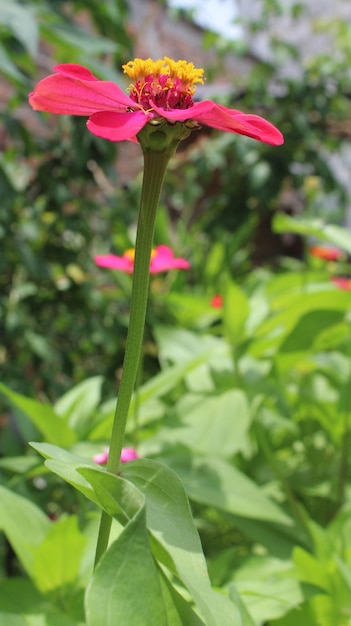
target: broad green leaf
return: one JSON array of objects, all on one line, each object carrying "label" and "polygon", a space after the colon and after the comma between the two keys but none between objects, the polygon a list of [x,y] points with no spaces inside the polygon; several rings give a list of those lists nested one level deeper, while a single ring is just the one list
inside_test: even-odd
[{"label": "broad green leaf", "polygon": [[206,564],[199,537],[192,518],[187,497],[181,482],[174,472],[167,467],[153,461],[141,461],[137,460],[122,469],[122,476],[133,482],[145,495],[147,504],[147,525],[160,546],[169,556],[173,563],[175,572],[191,594],[203,617],[207,626],[236,626],[241,624],[240,612],[227,596],[219,594],[212,589],[208,577]]},{"label": "broad green leaf", "polygon": [[247,435],[251,420],[250,410],[245,393],[238,389],[231,389],[221,394],[200,396],[195,394],[188,394],[180,400],[169,416],[161,430],[144,442],[144,448],[146,452],[151,449],[154,454],[155,450],[162,450],[165,444],[182,444],[198,453],[219,456],[226,458],[233,456],[237,452],[246,450],[248,445],[248,439]]},{"label": "broad green leaf", "polygon": [[171,292],[166,294],[162,303],[166,306],[172,318],[175,318],[179,326],[187,328],[202,329],[206,329],[217,319],[219,315],[218,311],[210,306],[208,297],[197,293],[190,294],[182,292]]},{"label": "broad green leaf", "polygon": [[162,588],[157,569],[150,548],[146,524],[145,504],[144,503],[127,524],[118,538],[103,556],[95,570],[86,592],[86,614],[88,626],[116,626],[142,626],[154,624],[158,626],[168,626],[168,619],[162,593]]},{"label": "broad green leaf", "polygon": [[45,464],[51,471],[59,476],[74,487],[89,499],[99,505],[99,500],[89,482],[81,474],[77,472],[77,468],[86,467],[93,467],[98,471],[103,472],[105,471],[94,463],[94,462],[70,453],[66,450],[50,444],[30,442],[30,445],[36,450],[46,459]]},{"label": "broad green leaf", "polygon": [[206,626],[205,622],[194,611],[189,601],[186,601],[174,587],[161,568],[159,571],[163,597],[166,609],[169,626],[195,626]]},{"label": "broad green leaf", "polygon": [[48,442],[63,446],[70,446],[75,440],[75,434],[64,421],[58,416],[50,405],[42,403],[31,398],[28,398],[7,388],[4,384],[0,383],[0,392],[6,396],[16,408],[20,409],[33,423],[43,436]]},{"label": "broad green leaf", "polygon": [[242,626],[256,626],[244,603],[232,582],[229,586],[229,595],[232,600],[239,606],[242,620]]},{"label": "broad green leaf", "polygon": [[78,622],[68,616],[58,612],[54,608],[51,610],[46,607],[48,606],[43,606],[42,612],[34,614],[21,614],[0,612],[0,624],[4,626],[84,626],[83,622]]},{"label": "broad green leaf", "polygon": [[245,324],[249,314],[249,305],[248,300],[244,292],[236,284],[229,280],[228,280],[226,284],[224,295],[223,314],[224,332],[230,343],[234,346],[244,338],[244,334]]},{"label": "broad green leaf", "polygon": [[15,474],[24,474],[28,472],[32,469],[36,467],[41,463],[37,456],[31,455],[33,456],[4,457],[0,459],[0,468],[10,471]]},{"label": "broad green leaf", "polygon": [[238,516],[270,521],[276,523],[290,526],[292,522],[290,517],[285,514],[276,504],[272,502],[256,484],[231,464],[215,456],[191,456],[184,450],[182,454],[166,457],[168,463],[180,477],[190,498],[196,502],[215,507]]},{"label": "broad green leaf", "polygon": [[312,237],[316,237],[322,241],[328,242],[342,249],[351,254],[351,234],[349,230],[345,228],[331,224],[327,224],[321,219],[294,218],[282,213],[276,213],[273,219],[272,227],[274,232],[279,233],[289,232]]},{"label": "broad green leaf", "polygon": [[63,418],[69,425],[72,429],[83,436],[88,431],[94,412],[97,408],[101,397],[101,390],[103,379],[100,375],[87,379],[75,386],[67,392],[55,403],[54,408],[57,414]]},{"label": "broad green leaf", "polygon": [[[304,604],[295,609],[291,610],[283,617],[279,619],[274,621],[274,626],[321,626],[321,623],[318,618],[310,603],[304,603]],[[330,621],[328,626],[334,626]]]},{"label": "broad green leaf", "polygon": [[257,356],[274,353],[278,350],[300,319],[307,314],[315,314],[317,323],[319,311],[324,311],[344,313],[349,309],[350,303],[350,293],[339,290],[328,289],[314,293],[308,293],[296,295],[290,300],[289,305],[272,315],[259,326],[256,331],[249,349],[250,354]]},{"label": "broad green leaf", "polygon": [[82,467],[77,467],[77,471],[88,481],[93,488],[96,495],[101,506],[109,515],[114,516],[125,524],[130,521],[144,505],[145,500],[143,494],[131,483],[104,470],[100,470],[95,466],[94,468]]},{"label": "broad green leaf", "polygon": [[[245,560],[241,567],[237,568],[234,574],[235,587],[255,622],[267,622],[281,617],[287,613],[294,607],[300,606],[306,599],[298,580],[293,566],[290,560],[284,561],[267,556],[262,557],[252,556]],[[309,595],[316,593],[317,589],[312,588]]]},{"label": "broad green leaf", "polygon": [[158,326],[154,329],[155,335],[159,350],[159,356],[162,363],[166,364],[170,362],[183,365],[188,362],[200,357],[207,359],[214,356],[222,357],[228,354],[229,350],[228,344],[221,338],[205,334],[200,335],[197,333],[186,330],[169,327]]},{"label": "broad green leaf", "polygon": [[23,577],[16,577],[6,578],[4,577],[0,579],[0,603],[1,611],[14,614],[41,613],[47,600],[37,589],[32,581]]},{"label": "broad green leaf", "polygon": [[328,572],[321,566],[321,562],[318,560],[311,554],[299,547],[295,547],[293,554],[293,561],[298,573],[300,580],[317,586],[326,591],[329,589],[330,583]]},{"label": "broad green leaf", "polygon": [[62,517],[52,524],[44,539],[36,549],[34,562],[33,577],[36,582],[38,589],[44,593],[71,588],[72,593],[77,584],[78,575],[80,568],[80,563],[87,540],[79,529],[77,516]]},{"label": "broad green leaf", "polygon": [[233,361],[230,346],[227,341],[220,337],[216,337],[206,334],[200,334],[182,329],[165,327],[156,327],[154,331],[158,345],[159,351],[159,357],[164,367],[170,362],[181,365],[183,365],[199,357],[204,360],[184,377],[187,387],[194,391],[214,391],[215,387],[213,380],[213,371],[218,370],[222,373],[224,369],[231,371],[233,368]]},{"label": "broad green leaf", "polygon": [[0,527],[7,537],[24,568],[31,577],[34,571],[35,555],[36,550],[44,539],[48,532],[50,527],[50,521],[44,513],[29,500],[1,486],[0,487]]},{"label": "broad green leaf", "polygon": [[[138,409],[138,425],[143,426],[162,416],[161,405],[157,403],[157,399],[165,395],[195,370],[208,361],[210,352],[206,350],[202,355],[193,357],[184,363],[168,367],[152,378],[139,388],[133,396],[130,406],[126,432],[130,433],[134,428],[133,416]],[[99,440],[110,436],[116,404],[116,400],[114,399],[101,407],[95,418],[96,424],[89,435],[89,440]]]}]

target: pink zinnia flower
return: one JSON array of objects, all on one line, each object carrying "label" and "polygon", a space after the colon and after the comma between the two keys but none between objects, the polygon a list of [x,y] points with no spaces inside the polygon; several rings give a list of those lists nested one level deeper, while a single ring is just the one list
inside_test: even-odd
[{"label": "pink zinnia flower", "polygon": [[328,261],[335,261],[339,260],[344,256],[342,251],[336,247],[326,246],[315,245],[315,246],[310,247],[309,252],[312,256]]},{"label": "pink zinnia flower", "polygon": [[223,307],[223,299],[221,295],[219,294],[214,295],[210,301],[210,303],[211,307],[219,309]]},{"label": "pink zinnia flower", "polygon": [[[150,262],[150,274],[154,274],[174,269],[190,269],[190,263],[183,258],[178,258],[174,257],[174,253],[171,248],[165,245],[159,245],[152,250]],[[123,271],[132,275],[134,267],[134,249],[129,249],[124,252],[122,256],[117,256],[112,254],[95,256],[94,260],[97,265],[105,268]]]},{"label": "pink zinnia flower", "polygon": [[332,277],[331,280],[336,286],[343,290],[346,290],[351,291],[351,279],[346,277]]},{"label": "pink zinnia flower", "polygon": [[131,81],[128,95],[115,83],[97,78],[85,67],[75,64],[62,64],[54,67],[56,73],[45,78],[39,82],[28,98],[33,109],[58,114],[66,114],[88,116],[87,126],[90,132],[100,137],[114,141],[128,140],[137,141],[137,135],[148,122],[164,122],[173,126],[177,121],[190,130],[202,125],[247,136],[272,145],[279,145],[283,143],[283,137],[279,130],[267,121],[259,116],[226,107],[209,100],[195,103],[193,98],[197,83],[203,83],[203,70],[183,60],[175,61],[167,57],[161,60],[143,59],[137,58],[122,66]]},{"label": "pink zinnia flower", "polygon": [[[130,447],[123,447],[121,454],[121,463],[125,463],[139,458],[139,457],[135,449]],[[109,452],[109,448],[107,447],[100,453],[94,455],[93,460],[96,463],[102,465],[106,464],[108,461]]]}]

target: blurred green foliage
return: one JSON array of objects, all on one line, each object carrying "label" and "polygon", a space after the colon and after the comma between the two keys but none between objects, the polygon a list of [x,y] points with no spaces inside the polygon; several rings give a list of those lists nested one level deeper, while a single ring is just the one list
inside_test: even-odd
[{"label": "blurred green foliage", "polygon": [[[21,2],[3,0],[0,11],[0,64],[4,94],[0,162],[0,232],[2,251],[0,263],[0,310],[2,331],[0,351],[4,380],[16,388],[53,398],[86,375],[103,374],[112,388],[122,356],[127,310],[124,288],[104,279],[91,260],[102,242],[118,252],[131,245],[138,201],[139,179],[121,186],[114,164],[118,155],[118,146],[97,139],[85,131],[85,121],[79,118],[64,118],[33,113],[26,104],[27,94],[38,79],[50,72],[53,64],[63,62],[81,62],[103,77],[120,81],[120,65],[133,55],[133,42],[128,33],[128,3],[122,0],[99,2]],[[270,222],[273,212],[286,209],[284,193],[292,194],[288,212],[302,205],[311,215],[322,207],[327,215],[330,204],[340,207],[345,195],[329,166],[324,149],[335,148],[337,141],[328,131],[329,119],[348,114],[347,75],[336,70],[347,61],[346,31],[334,24],[335,41],[343,54],[332,62],[324,56],[309,65],[299,80],[287,79],[279,70],[283,62],[298,55],[297,50],[273,39],[274,63],[257,61],[250,75],[235,79],[229,101],[233,105],[266,116],[285,133],[285,146],[275,149],[232,135],[193,135],[189,146],[182,147],[166,180],[166,203],[160,213],[156,236],[161,244],[173,240],[192,260],[191,284],[203,284],[210,292],[218,276],[204,274],[202,259],[213,252],[218,241],[224,242],[224,265],[241,276],[249,270],[253,259],[258,262],[270,261],[283,251],[277,236],[271,236]],[[249,51],[243,40],[224,45],[220,36],[211,35],[211,44],[219,54],[245,55]],[[269,16],[277,12],[279,4],[262,3],[263,17],[269,25]],[[258,29],[257,22],[245,26],[254,33]],[[208,43],[209,33],[204,33],[204,44]],[[334,89],[326,88],[332,80]]]},{"label": "blurred green foliage", "polygon": [[[225,103],[265,116],[284,132],[285,145],[276,149],[241,137],[200,131],[181,147],[169,168],[155,232],[156,243],[169,243],[191,261],[192,271],[152,278],[140,386],[132,401],[126,444],[137,446],[140,456],[164,463],[181,477],[190,498],[213,584],[243,607],[243,623],[276,626],[347,626],[350,622],[350,341],[350,292],[338,290],[329,280],[334,274],[350,275],[350,263],[322,263],[308,255],[308,238],[297,249],[285,246],[284,234],[327,241],[351,254],[350,234],[342,228],[348,196],[331,167],[329,155],[348,145],[350,105],[350,27],[346,22],[315,20],[315,28],[331,36],[335,52],[300,64],[299,51],[280,36],[271,37],[274,62],[256,59],[251,74],[235,78]],[[79,469],[108,443],[128,321],[131,277],[95,268],[93,257],[96,252],[121,252],[133,244],[141,178],[121,184],[116,167],[120,147],[89,135],[83,119],[34,114],[27,105],[27,92],[58,62],[81,62],[101,77],[121,81],[120,65],[135,55],[128,25],[128,1],[26,1],[1,0],[0,11],[1,128],[0,133],[0,363],[2,372],[0,430],[1,527],[5,534],[0,543],[0,580],[0,621],[16,614],[45,614],[49,623],[80,626],[84,620],[83,589],[89,579],[97,521],[93,486],[102,476],[96,471],[82,497]],[[305,4],[266,0],[252,23],[243,25],[252,36],[269,27],[273,17],[290,10],[295,20],[304,15]],[[232,42],[205,32],[202,43],[220,55],[249,55],[249,38]],[[178,590],[163,582],[187,624],[201,624]],[[95,581],[89,604],[96,611],[94,595],[107,587],[104,575]],[[36,439],[36,449],[49,459],[50,473],[26,442]],[[299,61],[301,72],[293,77],[284,72],[285,63]],[[210,307],[212,295],[223,295],[223,310]],[[165,566],[163,549],[155,542],[153,556]],[[66,551],[72,556],[70,569],[63,567],[60,557]],[[185,579],[192,566],[185,560],[180,569]],[[184,504],[184,495],[177,483],[173,491]],[[133,484],[133,469],[125,469],[125,476]],[[173,521],[165,518],[165,529],[171,533]],[[145,544],[139,558],[150,555]]]}]

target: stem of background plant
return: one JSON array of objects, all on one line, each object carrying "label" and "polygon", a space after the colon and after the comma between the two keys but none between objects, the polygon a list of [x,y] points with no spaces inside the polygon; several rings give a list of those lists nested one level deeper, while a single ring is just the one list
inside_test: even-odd
[{"label": "stem of background plant", "polygon": [[[130,317],[122,374],[110,443],[107,471],[114,474],[118,473],[128,414],[139,366],[142,347],[149,286],[149,270],[157,208],[167,165],[171,156],[170,152],[146,151],[144,155],[144,170],[135,251]],[[108,544],[112,519],[108,514],[103,511],[101,517],[95,560],[95,566],[107,548]]]}]

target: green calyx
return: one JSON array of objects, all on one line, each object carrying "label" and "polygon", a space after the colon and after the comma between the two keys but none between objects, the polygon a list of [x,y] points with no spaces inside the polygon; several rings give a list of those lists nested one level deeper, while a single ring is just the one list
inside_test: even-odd
[{"label": "green calyx", "polygon": [[188,121],[184,123],[180,122],[171,123],[164,120],[153,119],[144,126],[137,136],[144,153],[153,152],[157,152],[166,154],[172,156],[175,152],[180,141],[188,137],[192,131],[200,127],[196,122]]}]

